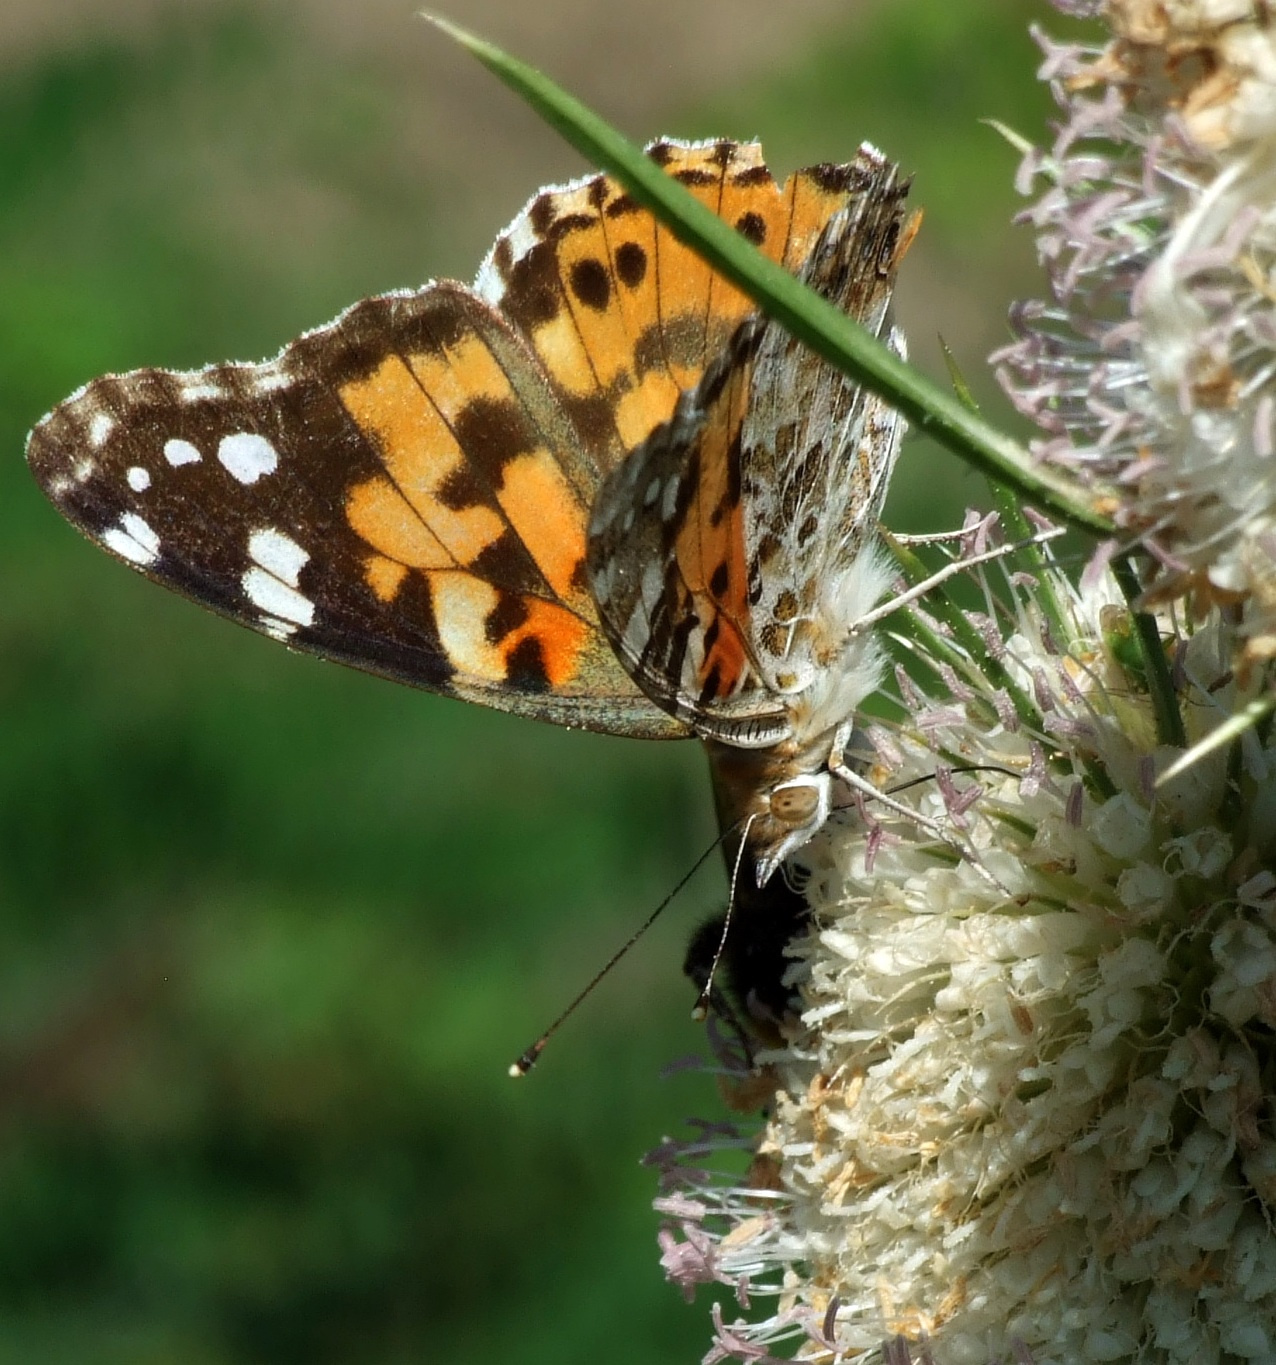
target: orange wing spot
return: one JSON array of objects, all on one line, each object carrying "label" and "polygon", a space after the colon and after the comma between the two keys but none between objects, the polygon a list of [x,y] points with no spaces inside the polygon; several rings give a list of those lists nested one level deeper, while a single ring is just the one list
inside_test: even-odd
[{"label": "orange wing spot", "polygon": [[648,371],[638,386],[621,396],[615,410],[615,421],[625,450],[632,450],[648,437],[656,427],[669,420],[680,392],[678,386],[664,369]]},{"label": "orange wing spot", "polygon": [[575,579],[586,552],[586,514],[560,467],[546,449],[522,454],[505,465],[498,499],[514,530],[557,595],[589,610],[588,599]]},{"label": "orange wing spot", "polygon": [[454,568],[456,562],[396,487],[385,476],[377,476],[350,489],[344,509],[351,528],[383,557],[398,564],[424,569]]},{"label": "orange wing spot", "polygon": [[801,269],[823,229],[831,217],[850,202],[852,197],[848,192],[826,189],[808,171],[800,171],[791,176],[783,189],[790,206],[787,247],[782,263],[794,274]]},{"label": "orange wing spot", "polygon": [[723,697],[731,695],[747,670],[747,657],[741,637],[730,623],[720,619],[720,628],[713,645],[706,655],[699,676],[701,692],[708,679],[716,674],[716,696]]},{"label": "orange wing spot", "polygon": [[499,401],[514,398],[509,379],[488,347],[479,337],[471,334],[449,347],[444,354],[412,354],[408,359],[413,374],[443,418],[453,421],[475,397]]},{"label": "orange wing spot", "polygon": [[560,607],[537,599],[523,599],[529,610],[528,620],[502,640],[500,648],[507,660],[525,640],[532,638],[538,643],[540,654],[550,686],[557,690],[563,688],[573,680],[590,633],[589,629],[580,618]]},{"label": "orange wing spot", "polygon": [[564,301],[555,316],[531,332],[531,342],[554,381],[563,389],[572,395],[589,395],[597,392],[598,387],[590,362],[590,356],[582,341],[571,312]]},{"label": "orange wing spot", "polygon": [[891,268],[897,270],[920,230],[923,222],[924,213],[923,209],[917,209],[910,216],[904,225],[899,237],[891,263]]},{"label": "orange wing spot", "polygon": [[522,598],[528,616],[494,644],[488,637],[488,620],[501,601],[501,594],[487,582],[462,572],[436,572],[428,575],[437,630],[447,658],[458,671],[499,685],[508,677],[510,660],[518,646],[529,638],[537,640],[550,686],[559,690],[573,679],[591,630],[584,622],[564,608],[533,598]]},{"label": "orange wing spot", "polygon": [[505,528],[496,510],[480,503],[459,509],[448,507],[436,496],[448,477],[465,463],[464,454],[447,424],[401,359],[394,355],[384,360],[368,379],[349,383],[340,390],[341,400],[360,428],[377,442],[386,470],[418,517],[436,537],[456,565],[468,565],[500,537]]},{"label": "orange wing spot", "polygon": [[365,578],[369,586],[378,599],[384,603],[392,603],[408,572],[407,566],[379,554],[373,554],[368,557],[365,566]]}]

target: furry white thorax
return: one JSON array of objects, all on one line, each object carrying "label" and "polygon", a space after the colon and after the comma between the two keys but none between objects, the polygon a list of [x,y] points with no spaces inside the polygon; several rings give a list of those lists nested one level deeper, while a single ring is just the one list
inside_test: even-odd
[{"label": "furry white thorax", "polygon": [[[787,703],[793,752],[785,764],[782,778],[767,791],[761,808],[754,812],[753,839],[757,883],[765,884],[787,857],[801,849],[823,828],[833,808],[835,779],[829,763],[841,763],[840,748],[864,699],[881,685],[883,654],[872,632],[856,632],[856,626],[888,592],[894,572],[878,545],[868,545],[842,572],[829,575],[805,639],[810,657],[798,665],[807,671],[806,682],[791,692]],[[783,803],[796,801],[809,803],[800,817],[782,812]]]},{"label": "furry white thorax", "polygon": [[795,741],[802,750],[852,719],[863,700],[880,686],[883,663],[880,647],[872,633],[857,633],[854,626],[880,602],[889,589],[895,572],[881,549],[870,544],[842,572],[830,574],[825,581],[810,633],[813,669],[807,685],[788,703]]}]

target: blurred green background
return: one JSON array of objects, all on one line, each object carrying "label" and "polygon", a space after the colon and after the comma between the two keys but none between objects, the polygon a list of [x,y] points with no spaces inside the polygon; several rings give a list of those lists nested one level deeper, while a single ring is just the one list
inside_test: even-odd
[{"label": "blurred green background", "polygon": [[[21,461],[25,430],[56,401],[97,372],[262,356],[360,295],[442,274],[470,278],[493,236],[540,183],[580,173],[575,156],[403,3],[4,0],[0,39],[0,1361],[309,1365],[447,1360],[695,1362],[709,1345],[709,1296],[688,1308],[658,1271],[652,1176],[637,1159],[690,1116],[722,1113],[711,1084],[695,1074],[660,1080],[661,1065],[702,1045],[679,968],[684,939],[724,890],[714,864],[573,1019],[529,1083],[508,1082],[503,1069],[680,876],[714,833],[698,748],[568,734],[400,688],[287,652],[152,587],[80,540],[41,500]],[[920,361],[937,374],[940,332],[993,412],[981,356],[1001,338],[1008,299],[1036,290],[1029,242],[1008,230],[1014,155],[978,119],[992,115],[1039,136],[1049,112],[1025,26],[1039,9],[1010,0],[810,0],[800,7],[763,0],[485,0],[450,12],[545,67],[635,135],[761,135],[773,167],[844,158],[867,136],[912,170],[926,223],[901,285],[901,311]],[[904,530],[948,524],[979,488],[942,455],[907,449],[890,520]]]}]

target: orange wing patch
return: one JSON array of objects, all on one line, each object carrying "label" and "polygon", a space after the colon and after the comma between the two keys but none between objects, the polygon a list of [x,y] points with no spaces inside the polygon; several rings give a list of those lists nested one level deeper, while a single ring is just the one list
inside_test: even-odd
[{"label": "orange wing patch", "polygon": [[[575,403],[585,437],[604,475],[670,417],[679,393],[692,387],[754,305],[605,176],[539,194],[497,243],[478,277],[479,292],[499,306],[531,343],[569,411]],[[781,190],[765,166],[759,145],[717,142],[690,146],[660,141],[647,152],[697,198],[775,260],[800,267],[828,217],[846,202],[846,168],[817,167],[796,173]]]},{"label": "orange wing patch", "polygon": [[539,599],[505,595],[484,580],[462,572],[438,572],[427,575],[441,640],[456,665],[473,678],[497,684],[509,681],[533,664],[554,689],[564,689],[577,679],[581,657],[590,632],[589,626],[572,613]]},{"label": "orange wing patch", "polygon": [[[478,503],[452,507],[439,495],[450,477],[465,470],[466,452],[417,378],[399,356],[390,356],[365,380],[352,382],[341,388],[341,401],[362,431],[377,444],[392,488],[400,490],[415,517],[454,566],[468,566],[499,539],[505,527],[496,510]],[[350,499],[366,505],[370,499],[378,503],[384,517],[388,504],[381,479],[351,489]]]},{"label": "orange wing patch", "polygon": [[469,569],[500,546],[509,559],[520,546],[534,563],[550,593],[590,621],[595,613],[582,581],[586,510],[491,349],[479,336],[469,332],[437,352],[389,356],[366,378],[347,382],[340,391],[342,405],[378,450],[386,473],[351,487],[345,509],[351,527],[377,552],[366,565],[369,584],[382,600],[392,599],[405,577],[387,567],[387,562],[422,570]]}]

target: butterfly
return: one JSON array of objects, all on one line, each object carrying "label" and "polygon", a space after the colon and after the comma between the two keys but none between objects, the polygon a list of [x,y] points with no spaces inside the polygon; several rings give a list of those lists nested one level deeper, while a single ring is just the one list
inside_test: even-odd
[{"label": "butterfly", "polygon": [[[732,821],[747,821],[759,884],[826,819],[839,729],[878,677],[875,649],[851,629],[886,587],[872,536],[904,425],[888,407],[815,358],[679,242],[610,177],[597,175],[539,191],[495,242],[471,287],[447,280],[363,300],[261,364],[224,363],[186,374],[150,368],[93,380],[43,418],[28,438],[29,467],[60,513],[102,547],[148,577],[290,646],[427,689],[566,726],[652,738],[703,737]],[[897,263],[911,236],[896,168],[866,145],[848,165],[808,167],[778,186],[755,143],[657,141],[646,153],[725,221],[903,352],[888,310]]]}]

